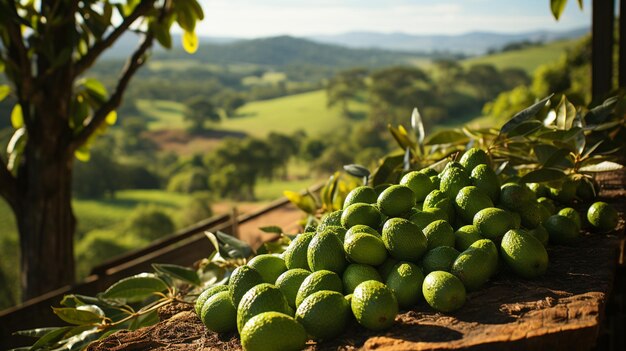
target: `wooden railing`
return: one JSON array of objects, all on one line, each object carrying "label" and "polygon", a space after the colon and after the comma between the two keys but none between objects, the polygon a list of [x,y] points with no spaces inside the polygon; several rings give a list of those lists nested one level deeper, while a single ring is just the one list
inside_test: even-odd
[{"label": "wooden railing", "polygon": [[237,236],[236,228],[240,225],[268,214],[290,204],[287,199],[281,198],[258,210],[243,215],[229,214],[212,217],[155,242],[144,248],[138,249],[115,258],[94,268],[91,273],[83,282],[63,287],[0,312],[0,350],[4,350],[22,345],[33,340],[12,335],[15,331],[41,327],[57,326],[63,323],[52,313],[51,306],[57,306],[65,294],[73,294],[94,295],[104,290],[117,281],[125,277],[152,270],[151,263],[168,263],[186,266],[190,266],[199,260],[206,257],[212,252],[213,248],[204,231],[218,231]]}]

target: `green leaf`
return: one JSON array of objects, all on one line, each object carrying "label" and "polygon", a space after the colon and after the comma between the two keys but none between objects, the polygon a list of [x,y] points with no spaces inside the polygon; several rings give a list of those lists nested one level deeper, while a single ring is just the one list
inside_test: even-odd
[{"label": "green leaf", "polygon": [[152,267],[158,272],[166,275],[172,278],[180,280],[196,286],[202,285],[200,279],[196,271],[190,268],[177,265],[169,264],[152,264]]},{"label": "green leaf", "polygon": [[538,144],[533,147],[533,151],[534,151],[537,158],[538,162],[542,164],[548,160],[553,154],[559,150],[558,148],[550,144]]},{"label": "green leaf", "polygon": [[539,101],[527,108],[521,111],[516,114],[508,121],[502,126],[500,130],[500,134],[505,134],[523,122],[532,118],[547,105],[549,104],[550,98],[554,95],[552,94]]},{"label": "green leaf", "polygon": [[53,306],[53,311],[59,318],[68,323],[77,325],[96,324],[102,321],[103,317],[99,314],[91,310],[88,310],[76,308],[69,308],[65,307],[61,308],[54,308]]},{"label": "green leaf", "polygon": [[160,45],[167,49],[171,49],[172,45],[172,40],[171,35],[168,28],[156,22],[152,22],[150,25],[150,29],[154,34],[155,38],[156,38]]},{"label": "green leaf", "polygon": [[562,148],[556,151],[544,162],[542,162],[543,166],[547,168],[553,167],[557,167],[558,165],[563,165],[564,167],[571,166],[570,160],[566,157],[570,154],[570,150]]},{"label": "green leaf", "polygon": [[121,299],[130,302],[139,302],[159,292],[167,290],[168,286],[159,278],[155,274],[149,273],[142,273],[137,275],[122,279],[108,288],[101,296],[102,298],[109,299]]},{"label": "green leaf", "polygon": [[52,345],[65,338],[65,334],[74,327],[68,326],[64,327],[55,328],[47,333],[38,340],[31,346],[30,350],[36,350],[41,349],[47,346]]},{"label": "green leaf", "polygon": [[114,125],[116,122],[118,118],[117,112],[114,110],[113,110],[105,117],[105,121],[107,125]]},{"label": "green leaf", "polygon": [[559,180],[567,175],[561,170],[549,168],[543,168],[541,169],[535,170],[528,173],[521,177],[519,181],[521,183],[539,183],[543,182]]},{"label": "green leaf", "polygon": [[412,111],[411,120],[411,124],[412,128],[415,133],[420,149],[423,147],[425,135],[425,130],[422,119],[421,115],[418,110],[416,106]]},{"label": "green leaf", "polygon": [[78,82],[79,86],[83,86],[88,95],[96,101],[102,103],[106,102],[108,98],[108,93],[106,87],[98,80],[94,78],[86,78]]},{"label": "green leaf", "polygon": [[213,252],[218,252],[223,259],[227,259],[231,257],[229,253],[224,246],[224,245],[221,244],[216,235],[211,232],[207,231],[204,232],[204,233],[210,241],[216,250]]},{"label": "green leaf", "polygon": [[40,338],[47,334],[51,332],[66,327],[48,327],[44,328],[38,328],[26,330],[17,331],[13,333],[13,335],[26,336],[24,337]]},{"label": "green leaf", "polygon": [[305,212],[310,214],[314,214],[317,210],[317,205],[314,198],[308,193],[302,195],[296,192],[290,191],[284,191],[283,194],[289,201]]},{"label": "green leaf", "polygon": [[[558,21],[561,15],[564,10],[567,0],[550,0],[550,5],[551,11],[555,19]],[[583,0],[579,0],[579,4],[581,1]],[[582,5],[581,8],[582,10]]]},{"label": "green leaf", "polygon": [[258,228],[262,231],[266,233],[283,234],[284,232],[282,228],[278,226],[265,226]]},{"label": "green leaf", "polygon": [[537,131],[543,127],[543,122],[536,120],[530,120],[521,123],[510,131],[507,135],[509,138],[517,136],[526,136],[531,134]]},{"label": "green leaf", "polygon": [[361,165],[357,164],[351,164],[347,165],[342,166],[346,172],[351,175],[358,178],[368,178],[371,174],[369,170],[365,167]]},{"label": "green leaf", "polygon": [[10,117],[13,128],[18,129],[24,126],[23,113],[22,108],[20,104],[15,104],[11,113],[11,117]]},{"label": "green leaf", "polygon": [[404,149],[400,154],[396,154],[388,155],[384,157],[382,162],[378,168],[374,172],[372,178],[372,185],[375,186],[385,183],[395,183],[396,179],[394,178],[399,178],[400,173],[401,169],[397,169],[403,165],[404,155]]},{"label": "green leaf", "polygon": [[0,101],[3,101],[10,92],[10,87],[7,85],[0,85]]},{"label": "green leaf", "polygon": [[578,0],[578,3],[580,10],[583,10],[583,0]]},{"label": "green leaf", "polygon": [[90,150],[89,146],[85,144],[85,145],[80,146],[79,148],[75,150],[74,154],[77,159],[82,162],[88,162],[90,159]]},{"label": "green leaf", "polygon": [[590,156],[604,141],[605,140],[600,140],[592,146],[587,149],[582,155],[582,158],[586,158]]},{"label": "green leaf", "polygon": [[[251,247],[247,243],[232,236],[224,233],[218,230],[216,234],[218,240],[226,246],[224,247],[228,250],[231,257],[240,258],[246,258],[252,255],[253,251]],[[232,254],[236,252],[238,255],[234,256]]]},{"label": "green leaf", "polygon": [[594,165],[590,165],[582,167],[579,170],[582,172],[588,172],[592,173],[603,172],[614,171],[622,169],[624,166],[618,163],[610,161],[604,161]]},{"label": "green leaf", "polygon": [[408,148],[412,148],[416,145],[411,141],[405,128],[401,125],[397,128],[396,128],[389,124],[388,129],[402,150],[405,150],[408,146]]},{"label": "green leaf", "polygon": [[194,54],[197,51],[199,44],[198,38],[195,32],[191,31],[185,31],[182,35],[182,44],[183,48],[186,52],[190,54]]},{"label": "green leaf", "polygon": [[424,143],[426,145],[433,146],[431,145],[452,144],[464,144],[468,142],[469,138],[462,131],[454,130],[444,130],[446,129],[430,134],[426,139]]}]

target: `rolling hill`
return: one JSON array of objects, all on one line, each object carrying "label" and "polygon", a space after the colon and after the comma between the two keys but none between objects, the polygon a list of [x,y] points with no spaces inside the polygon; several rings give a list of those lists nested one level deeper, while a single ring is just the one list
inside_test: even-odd
[{"label": "rolling hill", "polygon": [[177,59],[188,59],[219,64],[227,64],[240,63],[279,67],[289,65],[310,65],[330,67],[352,67],[357,66],[374,67],[398,64],[407,64],[412,58],[432,56],[413,52],[392,51],[377,49],[356,49],[335,45],[318,43],[310,40],[285,36],[245,40],[223,43],[203,43],[192,57],[181,50],[174,50],[170,52],[162,52],[156,55],[158,60]]}]

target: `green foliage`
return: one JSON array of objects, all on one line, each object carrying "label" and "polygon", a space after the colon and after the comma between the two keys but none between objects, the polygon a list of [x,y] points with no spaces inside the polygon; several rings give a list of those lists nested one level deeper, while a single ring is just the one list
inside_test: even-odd
[{"label": "green foliage", "polygon": [[175,228],[173,221],[167,213],[155,206],[147,205],[139,206],[127,217],[125,225],[125,230],[143,239],[151,241],[173,233]]},{"label": "green foliage", "polygon": [[184,116],[186,121],[191,122],[190,130],[193,132],[199,132],[205,129],[205,122],[219,122],[221,118],[214,105],[207,98],[199,96],[190,98],[186,102],[187,110]]},{"label": "green foliage", "polygon": [[148,242],[134,235],[125,235],[121,236],[117,230],[97,230],[88,231],[76,244],[75,254],[77,265],[77,274],[80,276],[87,276],[93,265],[104,262],[112,258],[122,254],[128,250],[146,245]]},{"label": "green foliage", "polygon": [[209,190],[208,175],[204,169],[200,167],[196,167],[189,169],[184,169],[172,176],[169,181],[167,187],[167,191],[183,193],[191,193]]},{"label": "green foliage", "polygon": [[212,216],[213,212],[210,205],[213,200],[209,194],[204,193],[194,194],[194,195],[180,211],[180,223],[184,226],[195,224]]}]

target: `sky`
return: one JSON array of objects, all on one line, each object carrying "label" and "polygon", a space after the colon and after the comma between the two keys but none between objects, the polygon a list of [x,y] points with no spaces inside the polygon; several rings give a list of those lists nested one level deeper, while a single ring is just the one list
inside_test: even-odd
[{"label": "sky", "polygon": [[457,34],[475,31],[481,31],[515,33],[544,29],[559,31],[589,26],[591,21],[591,0],[584,0],[584,11],[580,10],[576,0],[569,0],[560,21],[555,21],[551,14],[549,6],[550,0],[363,0],[199,0],[205,11],[205,20],[201,22],[197,28],[198,34],[203,36],[249,38],[282,35],[302,36],[343,33],[352,31],[393,32],[402,32],[412,34]]}]

